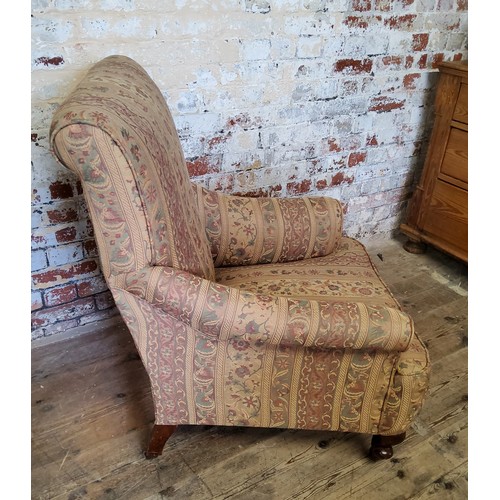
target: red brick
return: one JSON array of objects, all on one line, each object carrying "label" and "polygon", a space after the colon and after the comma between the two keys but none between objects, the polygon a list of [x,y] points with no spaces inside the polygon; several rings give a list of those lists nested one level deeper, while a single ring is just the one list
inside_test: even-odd
[{"label": "red brick", "polygon": [[316,182],[316,188],[317,190],[321,190],[327,188],[328,186],[328,184],[326,180],[325,179],[321,179]]},{"label": "red brick", "polygon": [[48,223],[52,224],[73,222],[78,219],[78,215],[76,211],[72,208],[63,208],[61,209],[47,210]]},{"label": "red brick", "polygon": [[303,181],[299,182],[291,182],[287,184],[287,190],[289,194],[302,194],[307,193],[310,191],[311,185],[311,180],[309,179],[304,179]]},{"label": "red brick", "polygon": [[83,246],[86,258],[87,257],[97,257],[98,255],[98,251],[96,242],[94,239],[90,239],[83,242]]},{"label": "red brick", "polygon": [[81,276],[94,272],[99,268],[96,260],[88,260],[76,263],[69,266],[49,270],[39,273],[35,273],[32,275],[32,279],[35,286],[40,287],[52,283],[56,284],[56,283]]},{"label": "red brick", "polygon": [[417,16],[414,14],[405,14],[407,15],[395,16],[391,16],[385,20],[385,25],[392,29],[392,28],[401,29],[411,29],[414,21]]},{"label": "red brick", "polygon": [[442,53],[437,53],[433,55],[431,66],[433,69],[437,68],[438,64],[444,61],[444,54]]},{"label": "red brick", "polygon": [[408,69],[412,67],[414,61],[414,57],[410,55],[407,55],[405,59],[405,68]]},{"label": "red brick", "polygon": [[354,152],[349,155],[348,164],[348,166],[351,167],[355,166],[365,161],[366,159],[367,153],[365,152]]},{"label": "red brick", "polygon": [[468,0],[457,0],[457,10],[460,11],[467,11],[468,9]]},{"label": "red brick", "polygon": [[31,240],[33,244],[37,245],[46,243],[46,240],[44,236],[42,235],[33,235],[32,233],[31,238]]},{"label": "red brick", "polygon": [[463,57],[463,54],[462,53],[458,53],[453,56],[453,61],[461,61]]},{"label": "red brick", "polygon": [[76,285],[78,294],[81,297],[85,297],[89,296],[106,291],[108,287],[103,277],[101,276],[97,276],[80,282]]},{"label": "red brick", "polygon": [[204,156],[197,157],[186,161],[187,168],[190,176],[195,177],[208,174],[209,173],[216,173],[220,171],[220,156],[206,155]]},{"label": "red brick", "polygon": [[329,151],[334,152],[340,152],[341,150],[341,148],[338,144],[336,140],[337,139],[329,139],[328,141]]},{"label": "red brick", "polygon": [[35,65],[54,66],[58,66],[62,64],[64,64],[64,60],[62,56],[47,57],[43,56],[45,57],[40,57],[36,59],[35,60]]},{"label": "red brick", "polygon": [[282,185],[280,184],[276,184],[278,185],[270,186],[265,188],[266,196],[270,196],[271,197],[279,195],[282,191]]},{"label": "red brick", "polygon": [[335,71],[340,72],[357,74],[364,73],[369,73],[372,68],[373,62],[370,58],[366,58],[362,60],[348,59],[344,59],[338,60],[335,64]]},{"label": "red brick", "polygon": [[339,172],[333,176],[330,182],[331,187],[339,185],[345,183],[351,184],[353,182],[354,178],[353,176],[346,176],[343,172]]},{"label": "red brick", "polygon": [[52,199],[65,199],[73,197],[73,190],[71,184],[67,183],[64,183],[60,181],[56,181],[49,186],[50,193]]},{"label": "red brick", "polygon": [[429,38],[429,34],[427,33],[421,33],[419,34],[413,34],[412,37],[413,42],[412,43],[412,50],[415,51],[421,51],[425,50],[428,44]]},{"label": "red brick", "polygon": [[369,146],[377,146],[378,144],[378,142],[375,134],[367,137],[366,145]]},{"label": "red brick", "polygon": [[421,77],[421,74],[417,73],[412,73],[414,74],[408,74],[404,76],[403,80],[403,84],[406,89],[412,90],[416,88],[415,81]]},{"label": "red brick", "polygon": [[31,322],[31,329],[34,330],[34,329],[42,327],[49,324],[49,318],[45,317],[33,317],[33,313],[32,315]]},{"label": "red brick", "polygon": [[387,112],[391,111],[395,109],[399,109],[404,107],[404,101],[399,100],[385,96],[378,96],[372,99],[371,104],[369,111],[383,112]]},{"label": "red brick", "polygon": [[382,58],[382,62],[384,66],[397,66],[399,67],[402,63],[402,57],[400,56],[385,56]]},{"label": "red brick", "polygon": [[368,23],[366,19],[366,18],[361,17],[357,16],[347,16],[345,20],[344,19],[344,24],[351,28],[360,28],[364,29],[368,27]]},{"label": "red brick", "polygon": [[360,12],[367,11],[371,10],[371,0],[352,0],[352,10]]},{"label": "red brick", "polygon": [[423,54],[419,59],[418,63],[418,67],[421,69],[425,69],[427,66],[427,62],[428,56],[427,54]]},{"label": "red brick", "polygon": [[76,239],[77,231],[76,227],[75,226],[71,226],[59,230],[55,232],[55,237],[57,242],[60,243],[66,243],[74,241]]},{"label": "red brick", "polygon": [[54,288],[49,290],[44,293],[44,299],[46,306],[50,307],[55,306],[69,302],[74,301],[77,297],[76,288],[74,284],[70,284],[65,286]]},{"label": "red brick", "polygon": [[217,146],[226,142],[231,135],[231,132],[227,133],[229,134],[215,136],[207,141],[208,149],[209,151],[213,153],[216,148],[217,150]]}]

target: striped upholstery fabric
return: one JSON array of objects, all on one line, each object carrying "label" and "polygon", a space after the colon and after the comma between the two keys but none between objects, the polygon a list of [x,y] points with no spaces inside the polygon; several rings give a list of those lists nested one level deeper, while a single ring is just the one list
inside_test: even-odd
[{"label": "striped upholstery fabric", "polygon": [[104,274],[120,311],[132,335],[151,382],[157,424],[233,425],[332,430],[390,435],[404,433],[420,410],[428,385],[430,367],[427,351],[416,335],[411,317],[404,313],[379,276],[362,244],[342,235],[342,213],[339,201],[323,197],[292,199],[247,198],[214,192],[190,183],[172,118],[161,94],[142,68],[128,58],[113,55],[97,64],[56,113],[51,130],[51,144],[58,159],[80,177],[93,223]]},{"label": "striped upholstery fabric", "polygon": [[304,197],[300,199],[274,198],[253,198],[229,195],[207,190],[199,185],[193,185],[200,214],[205,222],[206,232],[216,267],[294,261],[327,255],[334,251],[341,237],[342,219],[342,208],[338,200],[324,197]]},{"label": "striped upholstery fabric", "polygon": [[[93,222],[98,224],[97,232],[104,251],[115,257],[117,252],[127,253],[128,267],[140,267],[134,252],[139,244],[147,248],[139,250],[141,257],[146,250],[149,264],[173,266],[210,279],[214,278],[214,265],[196,205],[178,136],[169,110],[160,91],[144,70],[133,61],[125,57],[111,56],[96,64],[58,110],[53,118],[50,135],[52,148],[63,163],[79,175],[89,204]],[[127,204],[122,206],[121,199],[127,199]],[[134,226],[129,225],[130,219],[135,219]],[[114,267],[115,259],[111,259],[110,266]]]}]

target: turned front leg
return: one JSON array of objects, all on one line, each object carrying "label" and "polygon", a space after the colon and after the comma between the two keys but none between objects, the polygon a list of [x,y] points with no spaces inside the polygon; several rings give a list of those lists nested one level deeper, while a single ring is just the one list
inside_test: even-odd
[{"label": "turned front leg", "polygon": [[155,424],[152,430],[147,450],[144,453],[146,459],[152,459],[157,457],[162,454],[163,449],[166,442],[173,433],[177,427],[172,425],[159,425]]},{"label": "turned front leg", "polygon": [[388,459],[393,456],[393,446],[399,444],[405,440],[406,432],[401,434],[388,436],[378,435],[373,435],[369,455],[373,460]]}]

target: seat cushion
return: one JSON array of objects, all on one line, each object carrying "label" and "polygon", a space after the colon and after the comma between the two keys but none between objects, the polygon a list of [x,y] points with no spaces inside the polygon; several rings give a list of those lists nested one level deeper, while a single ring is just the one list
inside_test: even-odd
[{"label": "seat cushion", "polygon": [[216,279],[219,283],[259,294],[319,300],[352,301],[386,305],[400,309],[399,305],[377,273],[365,248],[360,242],[343,236],[335,253],[326,256],[294,262],[236,267],[216,268]]},{"label": "seat cushion", "polygon": [[[364,246],[356,240],[343,236],[335,253],[322,257],[294,262],[236,267],[216,268],[216,279],[219,283],[255,293],[261,294],[328,301],[350,301],[384,305],[400,309],[400,305],[379,276]],[[397,368],[401,375],[410,375],[424,371],[429,365],[428,353],[419,337],[415,333],[406,352],[400,358]]]}]

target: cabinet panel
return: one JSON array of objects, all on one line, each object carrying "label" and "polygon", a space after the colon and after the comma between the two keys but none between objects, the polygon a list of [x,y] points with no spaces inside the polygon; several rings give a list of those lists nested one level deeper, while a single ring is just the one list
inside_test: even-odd
[{"label": "cabinet panel", "polygon": [[468,62],[449,61],[438,64],[440,74],[436,91],[435,106],[435,119],[422,175],[408,207],[407,222],[400,225],[401,231],[407,235],[410,240],[404,246],[409,252],[418,253],[425,251],[425,243],[430,244],[467,263],[468,256]]},{"label": "cabinet panel", "polygon": [[468,193],[462,189],[439,180],[436,183],[424,223],[424,231],[463,250],[467,251],[468,229]]},{"label": "cabinet panel", "polygon": [[451,127],[450,133],[447,146],[441,167],[441,172],[455,179],[468,183],[468,136],[467,132],[456,128]]},{"label": "cabinet panel", "polygon": [[467,124],[468,122],[468,84],[462,83],[460,87],[458,99],[454,110],[453,119],[462,123]]}]

